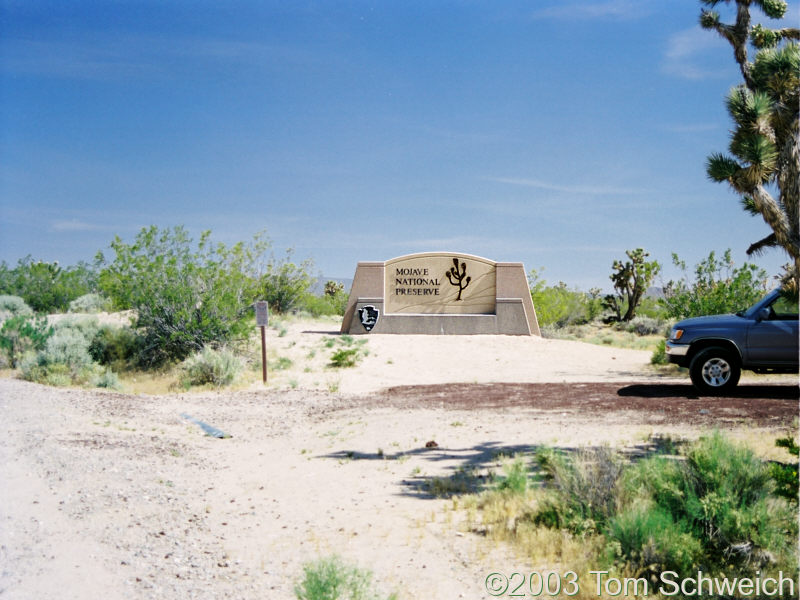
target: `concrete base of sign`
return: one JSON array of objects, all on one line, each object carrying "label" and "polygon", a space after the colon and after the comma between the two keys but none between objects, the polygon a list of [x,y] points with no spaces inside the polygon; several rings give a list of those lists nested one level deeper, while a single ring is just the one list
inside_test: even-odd
[{"label": "concrete base of sign", "polygon": [[[492,263],[496,282],[494,309],[491,313],[475,314],[454,314],[450,312],[428,312],[422,313],[394,312],[386,313],[385,295],[386,291],[387,264],[394,268],[398,260],[408,259],[418,262],[426,258],[438,259],[445,255],[450,260],[456,259],[468,261],[477,257],[449,253],[413,255],[385,262],[362,262],[358,264],[341,329],[341,333],[358,334],[374,333],[395,334],[460,335],[483,334],[541,335],[522,263]],[[439,279],[436,283],[447,294],[450,290]]]},{"label": "concrete base of sign", "polygon": [[358,317],[358,310],[366,306],[372,306],[378,310],[380,315],[370,333],[402,334],[450,335],[495,334],[531,335],[528,325],[522,299],[497,299],[496,314],[384,314],[384,303],[382,298],[359,298],[355,304],[355,318],[351,318],[348,329],[342,328],[342,333],[357,334],[367,333]]}]

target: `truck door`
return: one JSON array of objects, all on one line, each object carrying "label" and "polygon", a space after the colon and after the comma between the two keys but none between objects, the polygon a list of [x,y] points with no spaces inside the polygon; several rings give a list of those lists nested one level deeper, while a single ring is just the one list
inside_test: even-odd
[{"label": "truck door", "polygon": [[754,321],[748,330],[748,350],[749,362],[764,364],[785,365],[798,365],[798,305],[796,301],[779,295],[776,300],[769,308],[769,317],[760,321]]}]

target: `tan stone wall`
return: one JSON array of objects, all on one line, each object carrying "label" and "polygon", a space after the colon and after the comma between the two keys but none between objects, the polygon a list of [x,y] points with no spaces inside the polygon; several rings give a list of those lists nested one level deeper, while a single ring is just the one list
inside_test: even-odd
[{"label": "tan stone wall", "polygon": [[[381,313],[373,333],[448,334],[488,334],[541,335],[522,263],[497,263],[477,256],[455,253],[426,253],[399,257],[385,262],[359,262],[341,329],[342,333],[362,334],[367,332],[358,319],[357,308],[371,305]],[[446,277],[450,269],[456,269],[456,276]],[[461,285],[453,285],[450,280],[458,284],[457,278],[463,276]],[[461,300],[457,299],[461,287]]]}]

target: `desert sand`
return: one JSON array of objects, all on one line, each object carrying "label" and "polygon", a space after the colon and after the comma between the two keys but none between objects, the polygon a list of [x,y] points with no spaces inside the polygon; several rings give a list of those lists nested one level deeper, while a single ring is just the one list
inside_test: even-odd
[{"label": "desert sand", "polygon": [[[0,596],[11,599],[136,598],[182,599],[193,598],[291,599],[304,563],[334,554],[371,571],[383,596],[395,590],[402,599],[490,598],[483,585],[488,574],[530,568],[522,558],[474,533],[460,530],[450,499],[432,497],[426,484],[459,468],[500,471],[503,456],[526,451],[542,444],[572,447],[605,444],[631,448],[655,433],[696,438],[711,422],[695,420],[702,398],[681,419],[664,420],[656,414],[664,399],[652,399],[652,411],[542,409],[529,404],[467,408],[447,403],[446,390],[429,401],[395,402],[385,389],[400,385],[505,382],[563,383],[614,382],[670,382],[648,368],[649,353],[563,341],[502,336],[444,337],[414,336],[369,336],[369,353],[354,369],[311,368],[313,361],[328,361],[324,344],[336,331],[295,323],[283,335],[270,331],[270,348],[287,356],[295,351],[294,370],[275,374],[266,390],[259,383],[246,390],[193,392],[151,396],[78,389],[57,389],[8,378],[0,379],[3,434],[0,443],[0,564]],[[749,440],[778,435],[794,426],[786,416],[755,422],[719,421],[735,435]],[[226,439],[211,438],[181,415],[191,415],[231,435]]]}]

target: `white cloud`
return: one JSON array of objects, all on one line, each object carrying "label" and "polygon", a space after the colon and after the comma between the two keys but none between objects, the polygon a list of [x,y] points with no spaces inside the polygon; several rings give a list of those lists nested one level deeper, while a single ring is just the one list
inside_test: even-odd
[{"label": "white cloud", "polygon": [[722,59],[732,63],[733,59],[727,43],[714,32],[696,26],[672,35],[669,40],[662,67],[665,73],[682,78],[695,80],[711,78],[724,78],[729,76],[730,64],[722,65]]},{"label": "white cloud", "polygon": [[718,124],[712,123],[698,123],[694,124],[664,124],[660,126],[661,130],[673,133],[701,133],[715,131],[720,128]]},{"label": "white cloud", "polygon": [[90,223],[73,219],[71,220],[64,220],[52,222],[50,226],[50,230],[56,232],[70,232],[97,231],[108,230],[109,228],[105,226]]},{"label": "white cloud", "polygon": [[170,78],[179,69],[194,69],[199,65],[203,67],[216,64],[229,68],[245,65],[266,69],[296,69],[308,67],[331,66],[336,59],[332,54],[325,54],[299,44],[276,44],[208,38],[178,37],[162,37],[143,35],[114,36],[110,34],[94,33],[78,39],[54,39],[50,40],[6,39],[3,46],[3,60],[0,67],[5,72],[71,79],[110,81],[123,81],[146,78]]},{"label": "white cloud", "polygon": [[580,185],[551,183],[535,179],[521,178],[489,177],[489,181],[559,192],[575,194],[594,195],[626,195],[647,193],[649,191],[644,189],[617,187],[600,184]]},{"label": "white cloud", "polygon": [[534,18],[566,19],[575,20],[609,19],[614,20],[629,20],[641,18],[649,12],[648,2],[641,0],[637,1],[629,0],[607,0],[600,2],[587,2],[566,4],[562,2],[552,6],[538,10],[533,13]]}]

